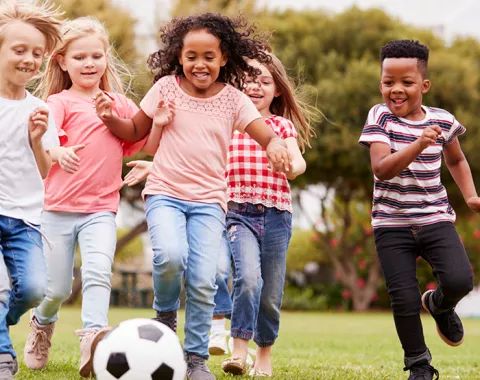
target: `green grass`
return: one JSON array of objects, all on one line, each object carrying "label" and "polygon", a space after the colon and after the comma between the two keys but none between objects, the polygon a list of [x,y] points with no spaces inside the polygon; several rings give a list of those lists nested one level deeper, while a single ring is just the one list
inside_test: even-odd
[{"label": "green grass", "polygon": [[[273,350],[275,379],[372,380],[389,379],[396,380],[405,380],[409,374],[402,372],[403,362],[402,352],[393,325],[393,320],[390,314],[304,313],[291,313],[283,312],[280,336]],[[456,348],[447,347],[436,334],[433,321],[427,315],[423,315],[424,327],[427,342],[434,358],[433,365],[440,371],[441,379],[480,379],[480,320],[464,320],[467,335],[463,345]],[[78,380],[79,348],[78,340],[72,332],[81,326],[79,309],[63,307],[53,340],[51,360],[46,369],[38,372],[30,371],[22,364],[16,379]],[[140,317],[152,317],[152,310],[126,309],[111,309],[110,314],[110,324],[114,325],[123,320]],[[27,318],[25,316],[19,324],[11,329],[12,338],[22,363],[23,349],[28,330]],[[223,374],[220,365],[224,357],[213,357],[209,362],[209,367],[218,379],[231,379],[231,376]],[[179,331],[184,330],[181,323]],[[183,321],[182,313],[179,321]]]}]

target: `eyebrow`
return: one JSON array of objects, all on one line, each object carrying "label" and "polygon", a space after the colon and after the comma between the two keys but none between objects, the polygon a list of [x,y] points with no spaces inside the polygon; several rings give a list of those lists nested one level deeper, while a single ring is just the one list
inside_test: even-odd
[{"label": "eyebrow", "polygon": [[[189,50],[184,53],[186,54],[190,54],[188,53],[192,54],[190,53],[198,54],[197,51],[191,50]],[[205,54],[215,54],[215,51],[213,50],[209,50],[205,52],[203,53]]]}]

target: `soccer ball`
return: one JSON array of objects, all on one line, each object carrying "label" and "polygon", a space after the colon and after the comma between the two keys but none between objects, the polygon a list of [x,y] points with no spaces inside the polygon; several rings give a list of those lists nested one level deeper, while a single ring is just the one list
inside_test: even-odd
[{"label": "soccer ball", "polygon": [[183,380],[186,374],[187,367],[184,357],[183,350],[178,337],[171,329],[159,322],[148,319],[133,319],[122,322],[105,336],[98,344],[95,351],[93,364],[97,380]]}]

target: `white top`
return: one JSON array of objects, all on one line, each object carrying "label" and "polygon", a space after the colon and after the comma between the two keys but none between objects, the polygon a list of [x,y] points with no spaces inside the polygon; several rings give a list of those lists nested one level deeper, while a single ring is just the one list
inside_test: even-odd
[{"label": "white top", "polygon": [[[26,97],[21,100],[12,100],[0,98],[0,215],[20,219],[33,224],[39,225],[44,201],[44,184],[33,154],[29,141],[28,125],[29,115],[38,107],[48,108],[46,103],[26,92]],[[48,150],[60,144],[52,115],[49,115],[48,129],[42,138],[43,149]]]}]

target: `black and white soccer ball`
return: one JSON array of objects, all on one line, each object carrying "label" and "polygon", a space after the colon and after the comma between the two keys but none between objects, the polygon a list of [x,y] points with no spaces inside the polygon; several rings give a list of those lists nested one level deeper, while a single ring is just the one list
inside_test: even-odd
[{"label": "black and white soccer ball", "polygon": [[148,319],[131,319],[121,323],[105,336],[97,345],[94,356],[94,371],[98,380],[183,380],[186,374],[187,366],[184,357],[183,350],[178,337],[171,329],[157,321]]}]

